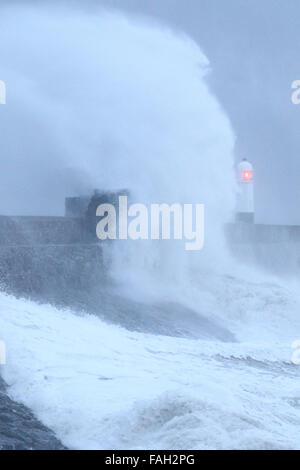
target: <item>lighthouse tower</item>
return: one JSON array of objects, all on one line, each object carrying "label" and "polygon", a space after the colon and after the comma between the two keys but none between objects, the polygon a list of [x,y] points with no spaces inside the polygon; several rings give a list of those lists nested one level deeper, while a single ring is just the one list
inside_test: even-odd
[{"label": "lighthouse tower", "polygon": [[237,202],[236,221],[239,222],[250,223],[254,224],[254,174],[253,167],[247,159],[243,159],[238,166],[237,169],[238,189]]}]

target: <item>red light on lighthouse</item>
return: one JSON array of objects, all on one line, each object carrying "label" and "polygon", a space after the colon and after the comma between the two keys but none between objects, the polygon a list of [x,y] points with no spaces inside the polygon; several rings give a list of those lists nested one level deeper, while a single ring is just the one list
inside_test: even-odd
[{"label": "red light on lighthouse", "polygon": [[242,178],[244,181],[248,181],[252,180],[253,176],[253,175],[252,171],[248,170],[246,170],[242,172]]}]

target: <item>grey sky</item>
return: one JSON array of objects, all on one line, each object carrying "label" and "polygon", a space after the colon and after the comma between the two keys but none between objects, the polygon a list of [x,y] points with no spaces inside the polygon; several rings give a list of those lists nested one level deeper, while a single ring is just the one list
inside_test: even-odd
[{"label": "grey sky", "polygon": [[[258,222],[279,223],[300,223],[300,187],[299,183],[300,167],[300,105],[296,106],[291,103],[291,83],[300,77],[300,0],[197,0],[96,0],[80,1],[65,0],[56,3],[64,3],[71,8],[76,4],[78,8],[91,8],[95,5],[104,5],[139,14],[152,17],[188,34],[198,43],[211,62],[212,72],[209,78],[211,86],[229,115],[237,137],[236,154],[237,159],[246,156],[253,162],[256,172],[256,200],[257,218]],[[42,145],[42,137],[38,136],[36,145]],[[47,2],[32,1],[27,3],[43,4]],[[16,181],[21,183],[22,175],[18,175]],[[9,0],[8,4],[17,3]],[[2,115],[5,109],[0,109]]]},{"label": "grey sky", "polygon": [[210,77],[210,83],[231,118],[237,137],[236,157],[246,156],[254,163],[256,170],[256,197],[257,219],[261,222],[271,222],[300,223],[300,183],[300,105],[296,106],[291,103],[291,84],[293,80],[300,79],[300,0],[289,1],[283,0],[101,0],[99,3],[155,17],[187,33],[197,41],[210,60],[213,72]]}]

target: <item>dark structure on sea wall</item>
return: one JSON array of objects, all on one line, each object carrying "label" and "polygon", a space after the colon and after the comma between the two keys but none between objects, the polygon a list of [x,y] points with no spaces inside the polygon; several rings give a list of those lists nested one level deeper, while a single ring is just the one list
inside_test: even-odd
[{"label": "dark structure on sea wall", "polygon": [[97,191],[91,196],[67,198],[65,204],[65,216],[58,217],[24,216],[16,217],[0,216],[0,288],[15,295],[54,303],[60,305],[74,305],[70,298],[78,296],[78,291],[84,295],[92,289],[104,285],[106,280],[107,267],[103,257],[104,243],[100,244],[96,236],[96,209],[100,203],[111,203],[117,206],[119,194],[129,194],[125,191],[105,193]]}]

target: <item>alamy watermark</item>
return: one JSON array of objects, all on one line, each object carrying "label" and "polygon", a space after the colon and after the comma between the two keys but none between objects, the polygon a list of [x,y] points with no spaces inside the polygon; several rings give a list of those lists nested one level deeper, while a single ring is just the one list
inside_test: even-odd
[{"label": "alamy watermark", "polygon": [[299,340],[292,343],[292,348],[294,351],[294,353],[292,355],[292,363],[296,365],[300,365],[300,340]]},{"label": "alamy watermark", "polygon": [[188,251],[197,251],[202,249],[204,244],[204,204],[174,204],[170,205],[166,204],[152,204],[148,207],[143,204],[133,204],[128,207],[128,196],[119,196],[118,207],[118,213],[114,204],[107,203],[99,205],[96,212],[96,216],[102,219],[97,224],[96,232],[99,239],[104,240],[108,239],[113,240],[125,240],[129,239],[134,240],[186,240],[185,249]]},{"label": "alamy watermark", "polygon": [[4,341],[0,341],[0,365],[5,365],[6,363],[6,346]]},{"label": "alamy watermark", "polygon": [[0,104],[6,104],[6,85],[4,81],[0,80]]},{"label": "alamy watermark", "polygon": [[291,88],[294,90],[291,96],[291,100],[293,104],[298,105],[300,104],[300,80],[296,80],[292,82]]}]

